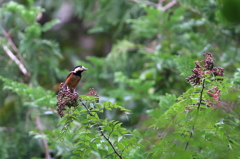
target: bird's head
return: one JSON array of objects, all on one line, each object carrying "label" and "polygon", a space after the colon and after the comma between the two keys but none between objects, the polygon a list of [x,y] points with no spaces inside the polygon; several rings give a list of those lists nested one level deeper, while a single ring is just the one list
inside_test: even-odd
[{"label": "bird's head", "polygon": [[81,73],[87,70],[88,69],[81,65],[74,67],[73,72],[76,73]]}]

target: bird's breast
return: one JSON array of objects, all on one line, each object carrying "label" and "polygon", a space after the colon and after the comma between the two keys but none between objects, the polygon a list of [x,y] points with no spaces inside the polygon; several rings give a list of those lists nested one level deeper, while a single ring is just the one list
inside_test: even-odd
[{"label": "bird's breast", "polygon": [[66,79],[65,83],[68,87],[69,89],[74,90],[77,86],[81,79],[81,77],[79,76],[73,75],[75,74],[70,74],[68,78]]}]

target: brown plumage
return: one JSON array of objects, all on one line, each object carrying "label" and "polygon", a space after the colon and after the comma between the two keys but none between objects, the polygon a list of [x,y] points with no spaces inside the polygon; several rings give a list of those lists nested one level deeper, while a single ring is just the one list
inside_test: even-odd
[{"label": "brown plumage", "polygon": [[88,69],[83,66],[79,65],[80,66],[77,66],[73,69],[74,70],[70,72],[67,77],[64,84],[67,88],[68,89],[73,93],[75,90],[77,86],[81,79],[82,75],[81,76],[82,72],[83,72],[87,70]]}]

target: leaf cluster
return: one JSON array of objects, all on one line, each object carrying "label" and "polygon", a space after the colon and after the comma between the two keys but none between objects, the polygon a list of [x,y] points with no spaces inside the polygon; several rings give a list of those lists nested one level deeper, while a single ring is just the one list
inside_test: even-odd
[{"label": "leaf cluster", "polygon": [[[99,114],[107,110],[118,109],[123,112],[127,114],[128,110],[116,104],[111,103],[106,101],[101,104],[95,102],[96,98],[87,96],[81,96],[81,106],[73,109],[69,109],[67,113],[59,123],[59,125],[63,124],[60,136],[61,141],[65,144],[65,139],[66,133],[71,133],[75,134],[73,138],[74,146],[73,152],[76,156],[76,158],[85,158],[89,156],[93,156],[99,158],[103,158],[109,156],[115,158],[127,158],[128,154],[132,149],[137,147],[137,142],[136,137],[132,136],[131,131],[126,129],[121,126],[123,124],[118,121],[106,119],[100,119]],[[72,131],[73,126],[76,128]]]}]

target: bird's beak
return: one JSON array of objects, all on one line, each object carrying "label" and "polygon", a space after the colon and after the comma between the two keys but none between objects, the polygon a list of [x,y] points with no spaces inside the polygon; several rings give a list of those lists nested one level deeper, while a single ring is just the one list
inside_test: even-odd
[{"label": "bird's beak", "polygon": [[88,70],[88,68],[83,68],[84,71]]}]

